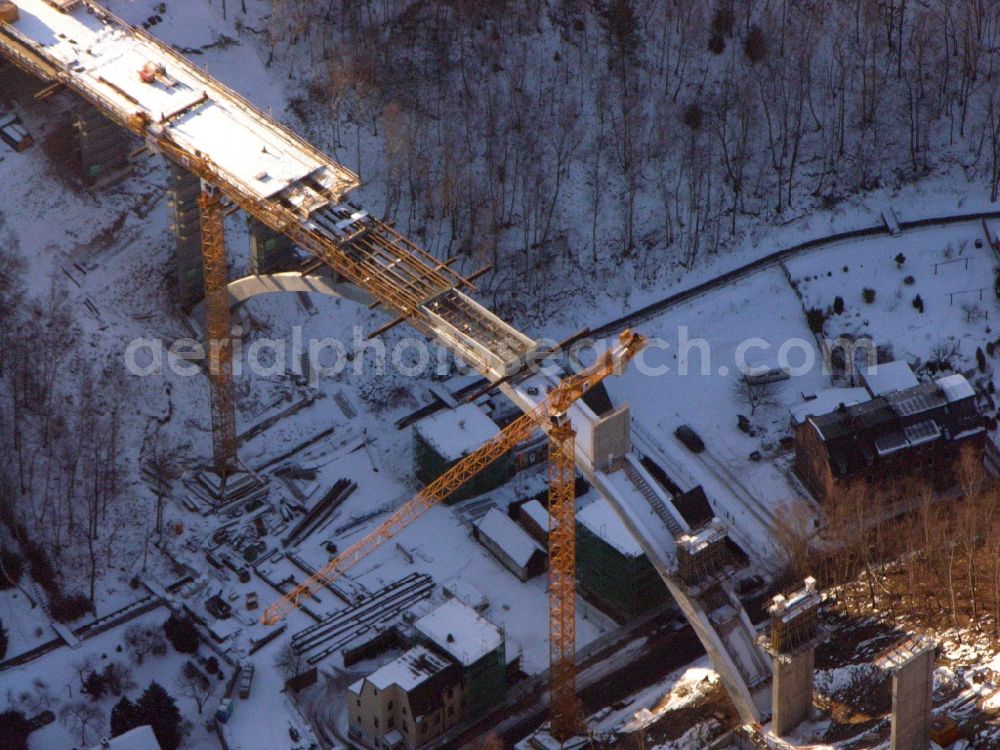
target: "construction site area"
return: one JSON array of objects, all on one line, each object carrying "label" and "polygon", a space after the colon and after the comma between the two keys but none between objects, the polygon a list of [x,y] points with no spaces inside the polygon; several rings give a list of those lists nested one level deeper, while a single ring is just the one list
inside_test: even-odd
[{"label": "construction site area", "polygon": [[[80,552],[85,612],[62,617],[70,593],[44,581],[45,544],[30,524],[65,523],[45,498],[73,494],[48,478],[30,523],[5,510],[0,552],[20,548],[26,563],[14,576],[2,554],[0,687],[30,724],[26,748],[131,748],[124,738],[149,724],[157,748],[522,748],[986,748],[1000,741],[1000,658],[960,652],[961,637],[896,630],[840,606],[844,590],[827,591],[791,558],[793,520],[815,534],[822,517],[821,486],[848,481],[832,424],[850,409],[881,409],[902,443],[875,442],[878,458],[905,449],[928,463],[972,444],[990,456],[991,368],[918,379],[899,353],[891,383],[813,370],[757,411],[761,385],[789,381],[788,365],[763,365],[764,377],[704,385],[650,376],[674,316],[701,305],[694,317],[722,332],[727,354],[754,325],[740,310],[764,298],[781,333],[810,337],[808,295],[822,295],[806,259],[754,267],[707,290],[714,295],[602,324],[583,316],[579,329],[523,332],[492,310],[481,284],[496,269],[434,254],[375,209],[360,176],[287,124],[282,91],[252,48],[211,29],[246,32],[208,2],[187,14],[148,0],[106,6],[92,0],[0,1],[0,179],[9,205],[0,232],[18,233],[28,290],[79,322],[64,327],[77,352],[36,355],[89,411],[91,422],[44,421],[44,436],[78,430],[77,451],[95,455],[94,488],[123,483],[135,503],[116,514],[97,488],[87,498],[90,547]],[[175,739],[143,707],[162,683],[187,725]],[[94,687],[117,655],[130,655],[135,679]],[[49,396],[25,395],[25,412],[49,416],[60,410],[57,384]],[[991,226],[979,216],[938,231],[977,238]],[[739,421],[714,411],[722,387],[739,398]],[[70,702],[57,691],[78,681],[91,703]],[[130,690],[142,720],[124,720]],[[33,469],[18,471],[20,488],[37,480]],[[112,432],[122,453],[104,447]]]}]

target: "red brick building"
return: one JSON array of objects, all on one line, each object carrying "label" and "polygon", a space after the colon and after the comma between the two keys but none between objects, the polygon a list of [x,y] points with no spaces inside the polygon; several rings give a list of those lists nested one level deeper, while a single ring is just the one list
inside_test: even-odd
[{"label": "red brick building", "polygon": [[916,475],[922,476],[937,487],[947,486],[953,479],[952,469],[961,447],[970,444],[981,452],[985,436],[984,419],[980,411],[974,389],[964,376],[956,374],[881,395],[861,403],[838,407],[828,413],[793,422],[796,444],[795,471],[818,500],[829,497],[837,484],[846,480],[861,479],[878,484]]}]

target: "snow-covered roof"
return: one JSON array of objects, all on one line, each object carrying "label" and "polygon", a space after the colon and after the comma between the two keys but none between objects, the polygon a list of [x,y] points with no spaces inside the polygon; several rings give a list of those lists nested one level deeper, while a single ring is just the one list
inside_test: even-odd
[{"label": "snow-covered roof", "polygon": [[873,397],[907,389],[917,385],[918,381],[908,363],[898,360],[875,365],[861,371],[862,378],[868,390]]},{"label": "snow-covered roof", "polygon": [[810,417],[822,416],[833,412],[841,405],[850,406],[871,400],[866,388],[857,387],[853,388],[830,388],[818,392],[814,398],[789,408],[793,424],[802,424]]},{"label": "snow-covered roof", "polygon": [[962,374],[952,374],[936,380],[937,385],[946,399],[949,403],[975,396],[975,392],[972,386]]},{"label": "snow-covered roof", "polygon": [[530,518],[543,530],[547,531],[549,527],[550,519],[548,511],[542,505],[538,500],[534,499],[523,504],[521,508],[526,515]]},{"label": "snow-covered roof", "polygon": [[442,410],[417,422],[415,428],[423,439],[446,461],[455,461],[467,455],[498,434],[499,428],[476,404],[466,403],[455,409]]},{"label": "snow-covered roof", "polygon": [[504,513],[496,508],[491,508],[475,525],[480,534],[489,538],[519,567],[526,567],[534,554],[542,551],[541,547],[535,542],[533,538]]},{"label": "snow-covered roof", "polygon": [[349,689],[356,694],[360,694],[365,679],[379,690],[384,690],[394,684],[399,686],[404,692],[410,692],[428,679],[447,668],[450,664],[446,660],[422,646],[416,646],[381,667],[367,677],[352,684]]},{"label": "snow-covered roof", "polygon": [[605,500],[598,500],[588,505],[576,514],[577,521],[595,535],[602,539],[624,555],[635,558],[644,554],[642,549],[614,511]]},{"label": "snow-covered roof", "polygon": [[498,628],[462,602],[453,598],[420,619],[414,625],[416,630],[464,666],[469,666],[499,647],[503,641],[503,636]]},{"label": "snow-covered roof", "polygon": [[489,606],[489,601],[485,594],[479,589],[470,583],[459,578],[455,578],[442,585],[442,591],[445,597],[453,597],[458,599],[467,605],[479,611],[481,611]]},{"label": "snow-covered roof", "polygon": [[107,745],[98,744],[91,750],[101,750],[106,747],[112,750],[162,750],[151,727],[147,724],[130,730],[116,737],[109,739]]}]

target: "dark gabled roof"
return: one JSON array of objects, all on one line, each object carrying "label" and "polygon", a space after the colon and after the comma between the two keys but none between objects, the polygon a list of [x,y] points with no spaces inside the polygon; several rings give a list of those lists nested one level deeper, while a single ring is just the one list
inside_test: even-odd
[{"label": "dark gabled roof", "polygon": [[837,409],[831,413],[809,419],[826,446],[831,467],[836,476],[845,476],[864,469],[880,459],[917,445],[944,438],[952,439],[983,424],[972,388],[962,389],[960,396],[967,391],[973,395],[950,399],[939,382],[925,382],[904,390],[885,394],[866,402]]},{"label": "dark gabled roof", "polygon": [[879,398],[869,401],[837,409],[830,413],[817,417],[810,418],[823,440],[828,443],[845,436],[873,429],[879,426],[893,422],[896,418],[896,413],[884,398]]}]

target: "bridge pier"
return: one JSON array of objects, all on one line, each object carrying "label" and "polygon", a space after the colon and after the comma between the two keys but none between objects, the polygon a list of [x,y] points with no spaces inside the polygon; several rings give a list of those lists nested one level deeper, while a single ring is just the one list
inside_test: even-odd
[{"label": "bridge pier", "polygon": [[127,133],[89,104],[81,104],[73,116],[73,127],[76,139],[77,155],[83,181],[88,185],[106,185],[124,177],[129,172],[129,141]]},{"label": "bridge pier", "polygon": [[205,296],[201,246],[201,217],[198,201],[201,191],[201,180],[188,170],[167,159],[168,175],[167,197],[171,215],[171,228],[174,238],[174,253],[176,266],[179,304],[183,310],[189,310]]},{"label": "bridge pier", "polygon": [[295,247],[291,240],[286,236],[273,230],[258,220],[252,217],[248,217],[248,221],[250,244],[250,252],[249,269],[251,274],[258,275],[263,275],[285,270],[290,270],[294,267],[295,253]]},{"label": "bridge pier", "polygon": [[785,735],[809,717],[812,710],[815,647],[825,638],[825,631],[820,627],[818,618],[821,599],[817,592],[815,578],[805,578],[804,588],[788,597],[775,596],[769,611],[771,618],[770,639],[761,644],[772,657],[772,718],[771,733],[778,737]]},{"label": "bridge pier", "polygon": [[933,683],[936,643],[932,638],[914,635],[876,660],[877,666],[892,675],[892,709],[890,750],[925,750],[930,747],[930,735],[933,701]]}]

